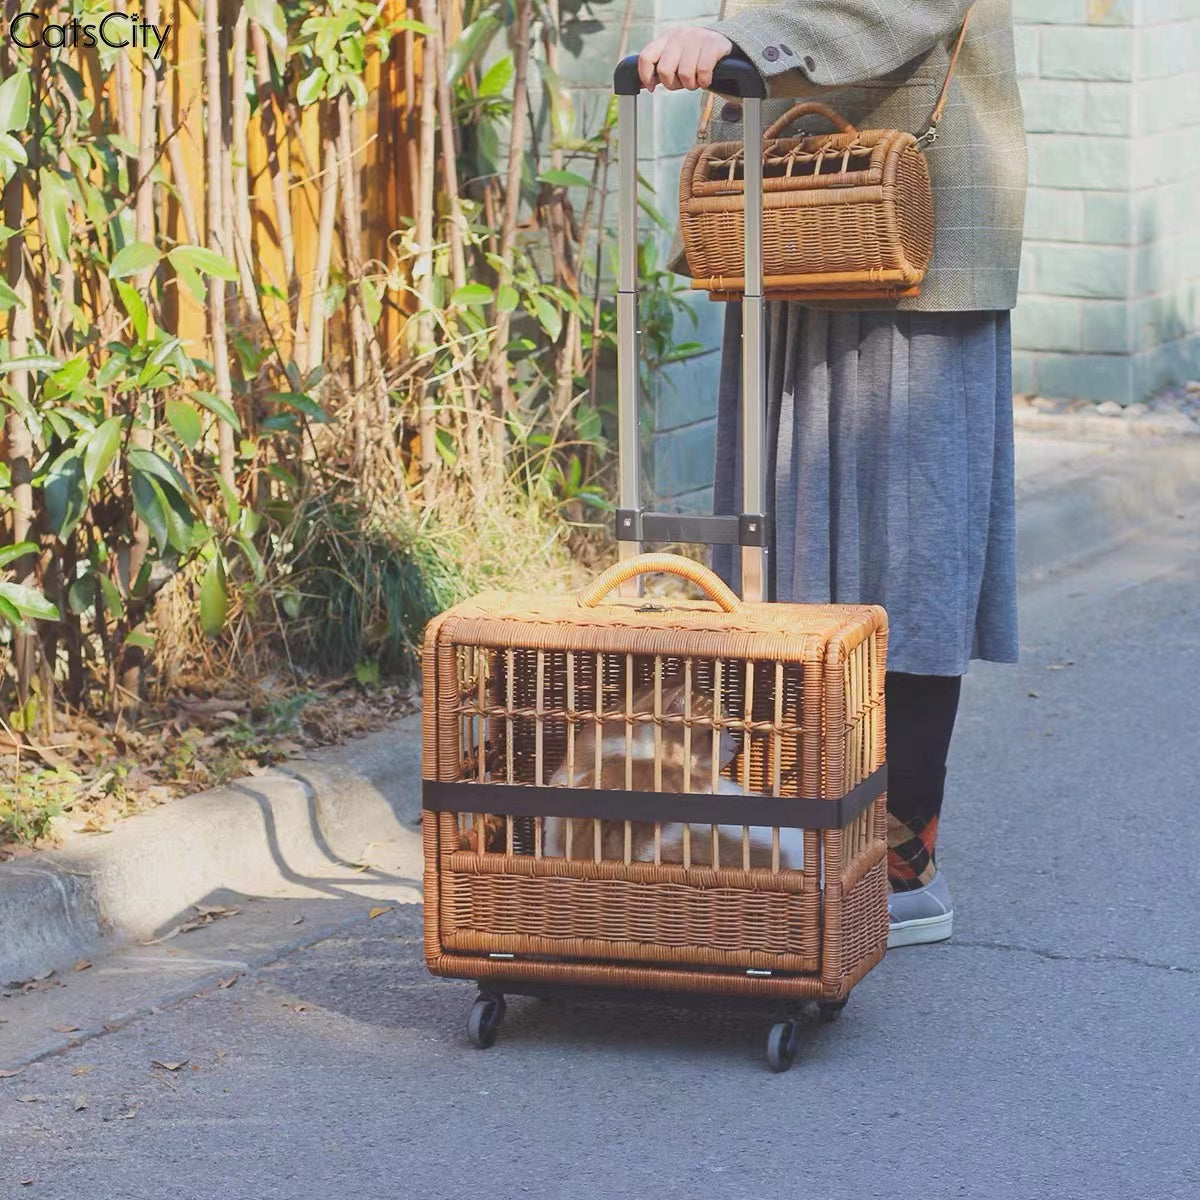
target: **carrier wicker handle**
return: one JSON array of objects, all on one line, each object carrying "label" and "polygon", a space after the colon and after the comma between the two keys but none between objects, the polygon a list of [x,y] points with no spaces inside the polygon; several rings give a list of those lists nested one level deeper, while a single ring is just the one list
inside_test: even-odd
[{"label": "carrier wicker handle", "polygon": [[696,584],[725,612],[732,613],[742,608],[742,601],[715,573],[701,564],[680,555],[668,554],[644,554],[618,562],[604,572],[579,595],[579,606],[591,608],[599,605],[609,593],[628,580],[644,574],[663,573],[676,575]]},{"label": "carrier wicker handle", "polygon": [[825,104],[814,101],[799,102],[768,128],[764,134],[764,140],[776,139],[795,120],[804,115],[820,115],[836,127],[840,132],[848,134],[857,134],[858,130],[843,116]]}]

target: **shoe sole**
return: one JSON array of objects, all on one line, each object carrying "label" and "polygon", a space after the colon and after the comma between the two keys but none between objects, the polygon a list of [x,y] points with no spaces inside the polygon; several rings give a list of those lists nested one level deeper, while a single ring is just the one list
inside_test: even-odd
[{"label": "shoe sole", "polygon": [[932,917],[912,920],[890,925],[887,945],[889,949],[916,945],[931,944],[947,940],[952,936],[953,924],[953,911]]}]

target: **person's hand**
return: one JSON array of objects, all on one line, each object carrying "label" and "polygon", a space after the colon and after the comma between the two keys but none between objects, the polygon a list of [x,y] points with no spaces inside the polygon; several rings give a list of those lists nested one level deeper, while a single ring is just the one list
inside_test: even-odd
[{"label": "person's hand", "polygon": [[659,82],[668,90],[688,90],[707,89],[712,83],[713,70],[718,62],[733,51],[733,44],[727,37],[714,31],[697,27],[680,27],[661,35],[646,46],[639,56],[639,74],[643,87],[651,92]]}]

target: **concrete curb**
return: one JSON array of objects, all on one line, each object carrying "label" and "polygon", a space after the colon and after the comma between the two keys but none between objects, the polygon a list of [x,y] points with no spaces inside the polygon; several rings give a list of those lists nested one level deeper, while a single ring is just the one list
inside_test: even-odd
[{"label": "concrete curb", "polygon": [[[1158,522],[1175,519],[1186,507],[1200,503],[1200,437],[1134,437],[1122,432],[1100,437],[1095,418],[1047,417],[1038,421],[1036,433],[1027,425],[1017,430],[1018,570],[1021,581],[1034,580],[1100,554]],[[1088,438],[1079,436],[1080,421],[1086,421]]]},{"label": "concrete curb", "polygon": [[221,890],[260,895],[328,870],[332,864],[358,862],[371,843],[415,834],[413,821],[419,809],[420,719],[414,715],[369,736],[204,793],[189,796],[123,822],[109,836],[75,835],[62,848],[0,865],[0,984],[29,979],[124,940],[150,937],[171,924],[192,905]]},{"label": "concrete curb", "polygon": [[[62,849],[0,865],[0,983],[29,979],[125,940],[150,937],[175,922],[190,906],[221,890],[261,895],[342,864],[359,862],[371,843],[416,836],[415,821],[419,811],[420,719],[414,715],[372,735],[132,818],[104,837],[77,835]],[[1024,422],[1017,435],[1019,571],[1023,580],[1034,579],[1096,554],[1200,500],[1200,439],[1097,438],[1093,420],[1085,440],[1073,417],[1038,417],[1036,433]]]}]

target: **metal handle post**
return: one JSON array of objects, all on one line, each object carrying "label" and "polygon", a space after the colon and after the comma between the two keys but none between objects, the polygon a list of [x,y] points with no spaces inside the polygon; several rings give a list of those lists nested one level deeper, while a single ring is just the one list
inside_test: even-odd
[{"label": "metal handle post", "polygon": [[[743,443],[742,490],[742,514],[766,520],[766,483],[762,449],[765,420],[765,356],[762,239],[763,203],[762,98],[744,99],[744,239],[745,249],[742,351],[742,439]],[[742,595],[747,602],[759,602],[767,599],[767,545],[765,536],[761,545],[742,547]]]},{"label": "metal handle post", "polygon": [[[622,560],[641,554],[645,537],[675,539],[677,533],[689,531],[707,538],[710,544],[732,544],[741,547],[742,597],[752,602],[768,599],[766,483],[763,454],[765,418],[765,357],[762,240],[763,201],[762,112],[765,84],[751,62],[733,54],[719,63],[714,73],[713,90],[743,98],[745,148],[745,247],[742,352],[742,511],[739,517],[690,517],[642,512],[639,415],[640,395],[638,292],[638,232],[637,105],[641,88],[636,56],[627,57],[616,69],[613,86],[618,98],[618,192],[619,220],[617,313],[618,321],[618,434],[619,471],[618,540]],[[640,595],[640,576],[622,585],[622,595]]]},{"label": "metal handle post", "polygon": [[[639,415],[640,409],[640,331],[638,321],[638,249],[637,92],[618,96],[618,128],[619,150],[618,171],[619,215],[617,317],[618,321],[618,348],[617,359],[618,393],[619,520],[633,523],[641,512],[640,447]],[[619,541],[619,558],[626,559],[639,555],[643,548],[640,538]],[[621,595],[639,595],[642,583],[639,575],[622,584]]]}]

